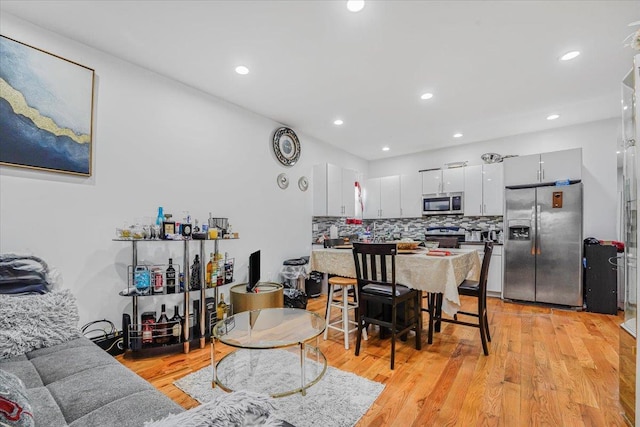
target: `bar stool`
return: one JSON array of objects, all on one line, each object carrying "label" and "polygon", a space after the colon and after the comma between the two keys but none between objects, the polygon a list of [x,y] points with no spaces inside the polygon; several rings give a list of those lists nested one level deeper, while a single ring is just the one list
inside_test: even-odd
[{"label": "bar stool", "polygon": [[[326,317],[327,326],[324,333],[324,339],[327,340],[329,328],[334,329],[343,333],[345,349],[349,349],[349,333],[357,331],[357,324],[359,303],[358,292],[357,279],[338,276],[333,276],[328,279],[329,290]],[[331,323],[331,307],[335,307],[341,310],[341,318]],[[354,310],[354,320],[349,320],[349,310]],[[351,287],[353,290],[353,301],[349,297]],[[363,337],[367,341],[366,329],[363,329]],[[334,299],[337,293],[341,293],[341,299]],[[350,324],[355,326],[349,329]]]}]

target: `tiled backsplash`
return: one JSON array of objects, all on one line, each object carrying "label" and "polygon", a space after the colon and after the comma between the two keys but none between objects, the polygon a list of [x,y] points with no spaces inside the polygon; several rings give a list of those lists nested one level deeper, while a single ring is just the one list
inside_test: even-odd
[{"label": "tiled backsplash", "polygon": [[441,216],[433,216],[413,218],[405,218],[370,220],[363,220],[363,224],[359,225],[347,224],[344,217],[312,217],[313,226],[312,239],[315,243],[321,235],[329,236],[329,230],[332,225],[336,226],[340,237],[360,234],[365,232],[368,226],[374,237],[386,239],[391,239],[398,235],[402,238],[410,238],[423,241],[425,232],[428,227],[449,226],[455,226],[467,229],[477,229],[485,231],[492,229],[503,230],[503,216],[468,217],[457,215],[443,215]]}]

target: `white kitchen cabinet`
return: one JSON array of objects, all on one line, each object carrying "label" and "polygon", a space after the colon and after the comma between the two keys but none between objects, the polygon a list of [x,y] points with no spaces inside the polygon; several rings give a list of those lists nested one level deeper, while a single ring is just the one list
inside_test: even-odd
[{"label": "white kitchen cabinet", "polygon": [[458,168],[430,170],[422,171],[422,193],[426,194],[443,193],[460,192],[464,191],[464,168]]},{"label": "white kitchen cabinet", "polygon": [[419,173],[415,172],[413,174],[403,175],[400,176],[400,217],[407,218],[422,217],[421,194],[421,185]]},{"label": "white kitchen cabinet", "polygon": [[[503,285],[503,272],[502,257],[503,245],[494,245],[492,255],[489,267],[487,283],[487,296],[501,297]],[[484,246],[479,244],[471,245],[473,244],[460,244],[461,249],[473,249],[478,250],[482,262],[484,255]]]},{"label": "white kitchen cabinet", "polygon": [[512,186],[545,183],[552,183],[563,180],[581,180],[582,166],[582,148],[573,149],[523,156],[512,157],[504,159],[504,186]]},{"label": "white kitchen cabinet", "polygon": [[464,216],[503,215],[504,192],[503,175],[503,163],[478,165],[465,167],[464,180]]},{"label": "white kitchen cabinet", "polygon": [[396,218],[400,217],[400,176],[396,175],[386,177],[369,179],[365,181],[365,209],[363,217],[366,219],[387,218]]},{"label": "white kitchen cabinet", "polygon": [[314,166],[313,173],[313,201],[314,199],[313,212],[313,216],[344,216],[351,217],[355,216],[355,182],[357,179],[357,171],[330,164],[320,164]]}]

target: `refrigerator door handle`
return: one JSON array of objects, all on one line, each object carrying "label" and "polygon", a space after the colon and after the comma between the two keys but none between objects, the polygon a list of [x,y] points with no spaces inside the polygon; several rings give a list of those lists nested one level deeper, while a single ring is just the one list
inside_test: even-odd
[{"label": "refrigerator door handle", "polygon": [[536,254],[539,255],[541,254],[541,245],[539,236],[540,236],[541,211],[541,206],[538,204],[536,208],[537,214],[535,227],[536,227],[535,233],[536,235]]},{"label": "refrigerator door handle", "polygon": [[531,209],[531,222],[530,233],[531,245],[531,249],[530,251],[533,257],[536,253],[536,246],[537,246],[536,242],[537,238],[536,219],[536,208],[534,204]]}]

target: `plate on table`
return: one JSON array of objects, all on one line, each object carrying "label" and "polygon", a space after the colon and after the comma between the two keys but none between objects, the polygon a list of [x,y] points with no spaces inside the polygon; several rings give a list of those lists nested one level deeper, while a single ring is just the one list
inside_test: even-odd
[{"label": "plate on table", "polygon": [[344,244],[346,245],[338,245],[332,247],[335,249],[353,249],[353,246],[349,244]]}]

